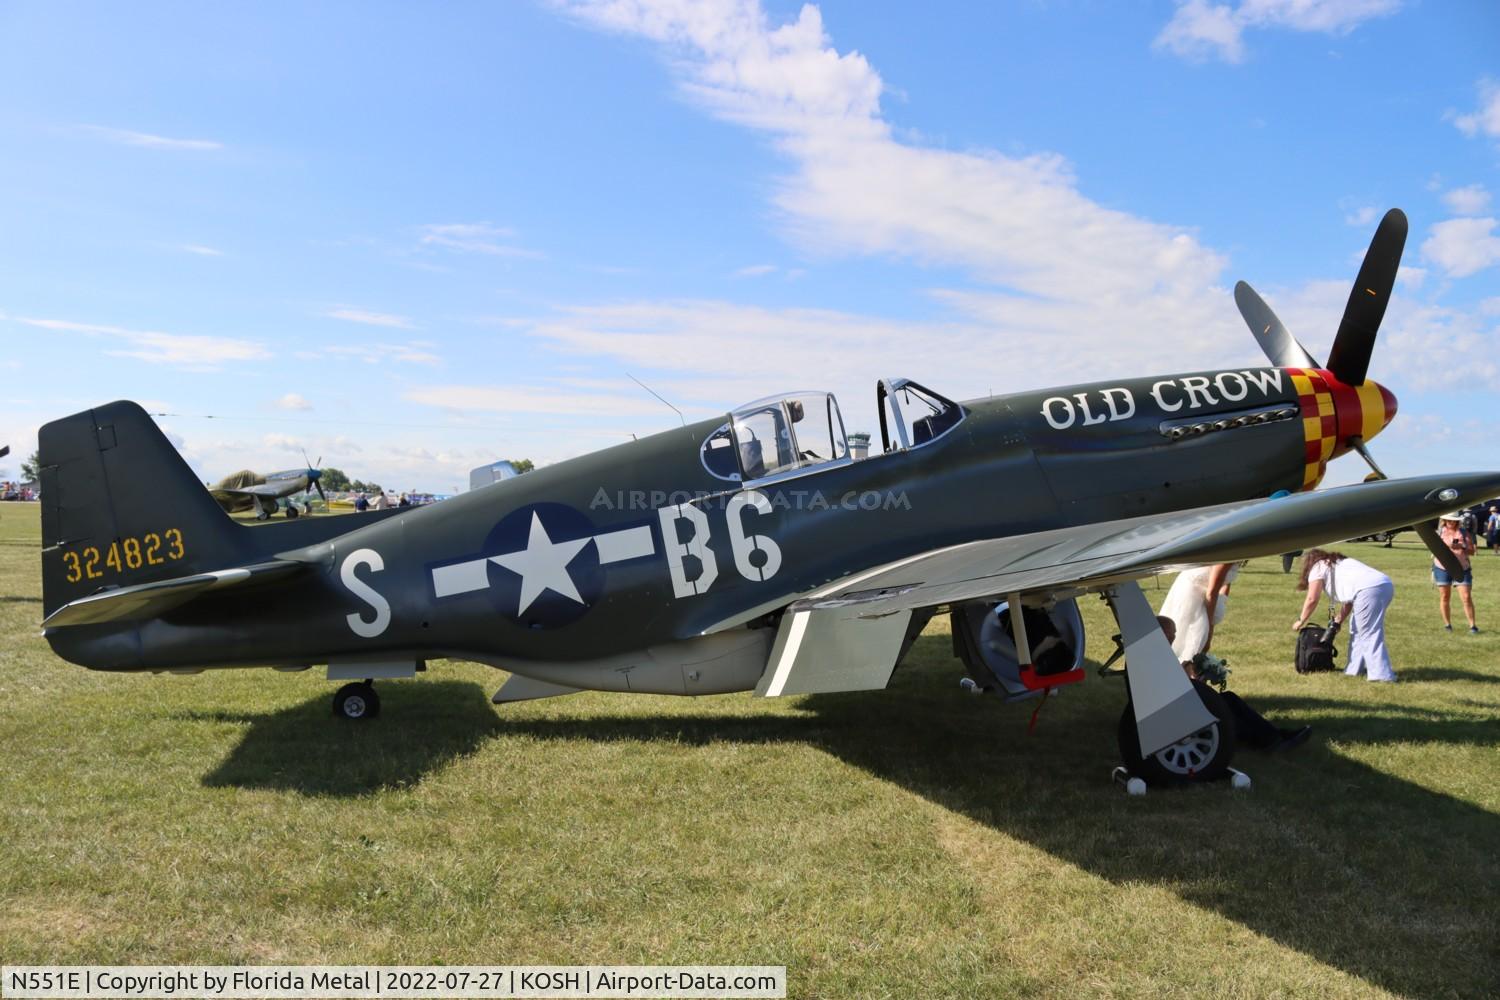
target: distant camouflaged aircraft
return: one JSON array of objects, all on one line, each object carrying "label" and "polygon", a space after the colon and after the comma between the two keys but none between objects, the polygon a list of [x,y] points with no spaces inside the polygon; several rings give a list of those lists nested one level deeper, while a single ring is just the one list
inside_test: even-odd
[{"label": "distant camouflaged aircraft", "polygon": [[1247,284],[1235,289],[1240,308],[1273,365],[1064,387],[959,403],[903,378],[877,384],[884,453],[854,461],[834,397],[809,391],[767,398],[727,414],[508,479],[434,506],[248,528],[226,518],[140,406],[118,401],[42,427],[44,634],[58,655],[93,669],[175,671],[262,665],[295,670],[326,663],[329,678],[351,680],[334,698],[338,715],[369,719],[379,712],[373,679],[415,675],[434,656],[480,661],[510,671],[496,703],[592,690],[700,695],[749,690],[764,696],[883,688],[925,623],[937,612],[951,615],[956,652],[977,686],[1019,700],[1083,679],[1084,634],[1075,599],[1101,593],[1120,626],[1129,682],[1120,743],[1128,761],[1156,779],[1208,779],[1224,771],[1234,750],[1233,724],[1217,694],[1183,674],[1136,580],[1170,568],[1264,556],[1413,523],[1441,558],[1452,558],[1431,529],[1436,514],[1500,493],[1500,472],[1423,476],[1312,492],[1333,457],[1359,451],[1395,416],[1396,400],[1365,373],[1404,244],[1407,221],[1394,209],[1378,227],[1326,366],[1319,366]]},{"label": "distant camouflaged aircraft", "polygon": [[[309,466],[305,468],[289,470],[262,475],[246,470],[232,474],[210,488],[208,492],[226,513],[255,509],[258,520],[265,520],[274,514],[279,506],[278,500],[314,488],[326,505],[327,499],[320,481],[321,469]],[[289,507],[288,517],[294,516],[295,511]]]}]

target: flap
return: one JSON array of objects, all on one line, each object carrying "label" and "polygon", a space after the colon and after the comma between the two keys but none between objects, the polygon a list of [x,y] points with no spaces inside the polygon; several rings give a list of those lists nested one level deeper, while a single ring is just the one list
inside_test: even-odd
[{"label": "flap", "polygon": [[901,651],[912,612],[899,611],[878,617],[861,617],[861,608],[836,609],[792,611],[783,616],[767,667],[754,691],[757,696],[772,697],[797,694],[884,689],[887,684]]}]

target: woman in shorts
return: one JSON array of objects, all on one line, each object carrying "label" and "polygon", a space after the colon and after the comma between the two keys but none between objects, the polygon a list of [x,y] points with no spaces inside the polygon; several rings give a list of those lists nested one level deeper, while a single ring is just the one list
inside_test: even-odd
[{"label": "woman in shorts", "polygon": [[1452,589],[1456,587],[1468,621],[1470,634],[1478,634],[1472,592],[1472,571],[1471,558],[1476,552],[1475,538],[1463,529],[1461,513],[1443,514],[1439,522],[1439,534],[1445,546],[1452,552],[1463,568],[1463,572],[1456,576],[1447,572],[1434,557],[1432,574],[1439,593],[1439,608],[1445,631],[1452,632],[1450,602]]}]

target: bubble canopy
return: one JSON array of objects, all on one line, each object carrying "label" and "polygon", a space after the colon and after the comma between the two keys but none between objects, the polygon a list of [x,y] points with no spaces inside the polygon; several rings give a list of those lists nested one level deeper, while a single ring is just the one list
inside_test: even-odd
[{"label": "bubble canopy", "polygon": [[703,444],[702,454],[704,466],[718,478],[749,483],[849,461],[846,430],[834,394],[821,391],[798,391],[752,401],[731,411],[728,422],[716,430]]}]

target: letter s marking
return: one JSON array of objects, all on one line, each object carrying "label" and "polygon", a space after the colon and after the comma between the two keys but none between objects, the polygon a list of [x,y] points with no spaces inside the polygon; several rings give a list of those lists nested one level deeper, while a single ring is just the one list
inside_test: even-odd
[{"label": "letter s marking", "polygon": [[354,613],[345,616],[349,626],[355,634],[365,638],[373,638],[382,634],[389,626],[391,619],[390,605],[382,595],[356,576],[356,568],[367,566],[375,573],[383,570],[383,560],[379,553],[372,549],[365,548],[354,551],[343,559],[340,569],[340,580],[349,591],[370,605],[375,613],[372,621],[366,622],[361,615]]}]

